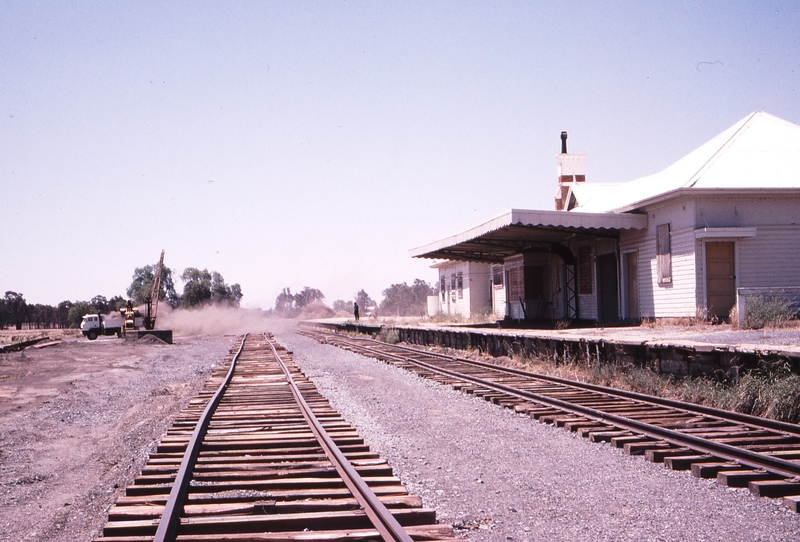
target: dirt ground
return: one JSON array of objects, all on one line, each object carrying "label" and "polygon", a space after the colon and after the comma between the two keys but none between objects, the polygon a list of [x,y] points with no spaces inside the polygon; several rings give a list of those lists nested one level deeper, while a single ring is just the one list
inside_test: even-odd
[{"label": "dirt ground", "polygon": [[[61,344],[39,349],[29,348],[21,352],[0,354],[0,541],[84,541],[98,536],[105,521],[105,513],[141,468],[148,455],[182,407],[197,393],[215,365],[221,362],[235,341],[233,336],[177,338],[172,346],[158,342],[134,341],[105,337],[92,341],[67,335]],[[5,335],[2,342],[13,342]]]},{"label": "dirt ground", "polygon": [[[239,333],[251,329],[271,329],[289,324],[277,322],[246,324],[210,314],[207,324],[194,320],[191,325],[174,321],[192,332],[176,336],[174,345],[143,341],[133,342],[107,336],[92,342],[73,333],[46,332],[50,336],[64,341],[59,344],[0,355],[0,541],[87,541],[99,536],[109,508],[145,463],[147,457],[182,407],[199,391],[214,366],[222,361]],[[785,330],[724,337],[733,343],[751,342],[791,345],[800,344],[799,330]],[[28,339],[29,333],[0,331],[0,344]],[[702,335],[708,330],[688,329],[694,340],[710,340]],[[232,321],[230,329],[218,330],[220,321]],[[653,333],[676,337],[670,330],[656,329]],[[713,333],[712,343],[722,336]]]}]

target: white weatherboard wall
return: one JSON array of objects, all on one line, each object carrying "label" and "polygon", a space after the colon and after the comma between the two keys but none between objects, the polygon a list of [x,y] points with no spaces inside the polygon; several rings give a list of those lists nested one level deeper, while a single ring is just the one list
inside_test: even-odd
[{"label": "white weatherboard wall", "polygon": [[[439,301],[441,314],[456,315],[466,318],[481,314],[491,313],[492,302],[490,285],[491,271],[490,265],[485,263],[448,261],[435,264],[439,272],[439,283],[441,288],[441,279],[445,278],[445,295],[443,300],[440,292]],[[460,272],[462,287],[460,291],[457,286],[457,279]]]},{"label": "white weatherboard wall", "polygon": [[742,239],[737,242],[739,287],[789,287],[800,286],[800,225],[788,225],[784,226],[763,226],[756,228],[756,236]]},{"label": "white weatherboard wall", "polygon": [[506,292],[504,286],[501,286],[492,288],[493,304],[493,310],[494,316],[501,319],[505,317],[507,309],[506,298]]},{"label": "white weatherboard wall", "polygon": [[[766,196],[754,195],[687,195],[644,209],[649,215],[648,229],[644,231],[622,231],[620,238],[620,253],[639,251],[639,311],[641,317],[694,317],[703,314],[707,306],[705,266],[705,242],[730,241],[734,243],[736,287],[785,287],[800,286],[800,196],[782,195]],[[672,283],[658,284],[656,256],[656,229],[658,225],[670,223],[670,236],[672,268]]]},{"label": "white weatherboard wall", "polygon": [[469,262],[469,273],[464,278],[464,285],[466,290],[468,282],[469,298],[469,308],[470,316],[484,315],[492,312],[491,264]]},{"label": "white weatherboard wall", "polygon": [[[646,210],[649,214],[648,229],[643,231],[622,230],[620,238],[620,252],[625,253],[638,250],[639,315],[644,318],[689,317],[696,317],[697,283],[696,273],[697,267],[694,227],[694,202],[684,197]],[[656,252],[656,228],[662,224],[670,224],[670,242],[672,269],[672,283],[658,284],[658,272]]]},{"label": "white weatherboard wall", "polygon": [[[705,242],[732,241],[734,245],[736,288],[783,287],[800,287],[800,195],[792,194],[769,195],[754,191],[753,195],[718,195],[699,198],[696,203],[696,230],[697,296],[697,307],[703,310],[706,306]],[[723,233],[710,238],[705,237],[709,230]]]}]

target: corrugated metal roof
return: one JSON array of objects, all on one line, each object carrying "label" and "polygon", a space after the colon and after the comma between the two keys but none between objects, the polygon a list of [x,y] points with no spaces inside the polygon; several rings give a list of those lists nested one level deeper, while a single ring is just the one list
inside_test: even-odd
[{"label": "corrugated metal roof", "polygon": [[508,212],[467,231],[409,250],[410,257],[439,258],[453,260],[500,262],[509,255],[565,241],[568,237],[573,238],[577,236],[595,237],[600,236],[616,236],[620,229],[645,229],[647,225],[647,214],[620,214],[527,210],[512,209]]},{"label": "corrugated metal roof", "polygon": [[622,184],[586,183],[576,183],[572,190],[578,204],[575,210],[586,212],[622,212],[638,208],[637,204],[667,193],[683,189],[800,189],[800,126],[757,110],[711,140],[660,172]]},{"label": "corrugated metal roof", "polygon": [[620,229],[643,229],[647,227],[647,215],[634,213],[645,203],[695,192],[734,191],[745,194],[749,189],[777,194],[800,189],[800,126],[757,110],[719,135],[659,173],[625,183],[572,183],[570,194],[577,200],[577,207],[570,211],[512,210],[465,232],[410,250],[409,256],[455,260],[502,262],[504,257],[530,250],[547,250],[548,244],[558,244],[570,239],[617,236]]}]

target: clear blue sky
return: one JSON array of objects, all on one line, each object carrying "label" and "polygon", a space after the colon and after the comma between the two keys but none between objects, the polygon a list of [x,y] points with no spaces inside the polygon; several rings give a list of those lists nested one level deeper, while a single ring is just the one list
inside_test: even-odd
[{"label": "clear blue sky", "polygon": [[430,260],[410,260],[407,250],[474,226],[511,208],[552,209],[561,130],[569,131],[569,151],[587,154],[587,182],[625,181],[657,172],[757,109],[800,124],[800,2],[627,2],[21,2],[0,2],[0,289],[22,292],[31,304],[123,295],[135,267],[156,262],[163,247],[166,264],[178,273],[189,266],[219,271],[229,283],[241,283],[244,306],[270,308],[282,287],[322,289],[327,301],[350,299],[361,287],[378,300],[387,285],[421,278],[435,282]]}]

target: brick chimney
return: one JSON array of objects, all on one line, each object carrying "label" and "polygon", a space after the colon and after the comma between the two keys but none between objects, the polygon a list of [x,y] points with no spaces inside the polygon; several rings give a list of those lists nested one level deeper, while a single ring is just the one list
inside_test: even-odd
[{"label": "brick chimney", "polygon": [[586,154],[569,154],[567,151],[567,131],[561,132],[561,153],[555,156],[558,163],[558,189],[555,199],[555,206],[556,210],[564,210],[568,203],[566,199],[570,186],[576,182],[585,182],[585,166]]}]

